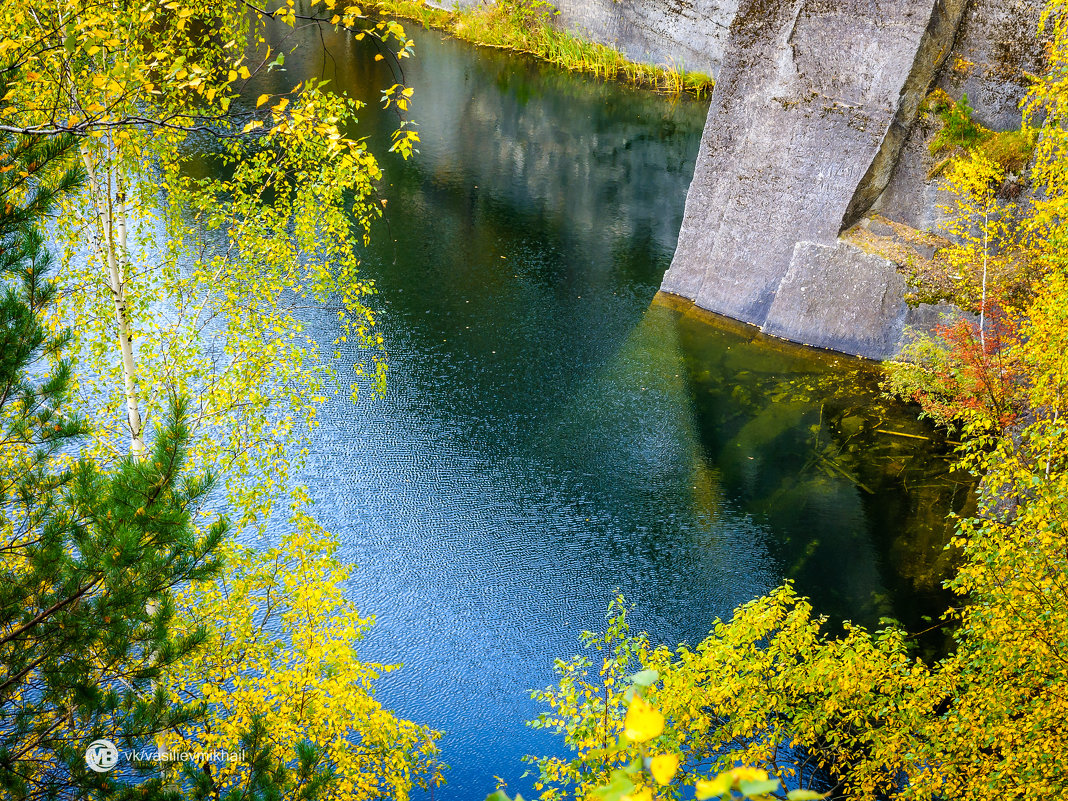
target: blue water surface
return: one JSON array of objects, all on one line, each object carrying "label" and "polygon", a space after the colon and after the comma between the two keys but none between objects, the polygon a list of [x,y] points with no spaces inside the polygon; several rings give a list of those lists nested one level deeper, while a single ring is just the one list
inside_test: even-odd
[{"label": "blue water surface", "polygon": [[[384,152],[396,119],[373,102],[386,77],[372,50],[339,37],[304,42],[287,60],[288,80],[322,73],[369,101],[362,122],[384,165],[387,211],[363,257],[363,277],[374,279],[390,368],[386,398],[329,401],[304,471],[321,519],[342,538],[342,558],[356,565],[351,597],[378,621],[363,646],[363,658],[404,664],[381,681],[380,698],[398,713],[443,731],[442,758],[452,767],[434,799],[482,799],[500,778],[531,797],[523,754],[561,753],[561,742],[524,724],[540,711],[528,691],[551,684],[553,659],[578,653],[580,631],[602,627],[607,604],[620,591],[636,606],[633,623],[661,643],[698,642],[716,618],[790,577],[831,617],[873,622],[890,615],[918,630],[939,605],[947,511],[965,502],[968,487],[947,473],[944,450],[930,438],[911,410],[880,397],[873,365],[789,346],[655,295],[675,244],[708,104],[595,81],[414,29],[417,57],[404,66],[423,143],[408,163]],[[336,316],[327,308],[307,315],[325,343],[336,337]]]}]

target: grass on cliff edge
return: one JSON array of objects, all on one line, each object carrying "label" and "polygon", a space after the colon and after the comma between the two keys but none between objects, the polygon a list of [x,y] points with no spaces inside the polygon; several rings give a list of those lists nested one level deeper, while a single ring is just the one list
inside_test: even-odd
[{"label": "grass on cliff edge", "polygon": [[687,93],[699,98],[710,95],[714,79],[701,73],[687,72],[678,65],[656,66],[633,62],[616,48],[591,42],[555,27],[552,19],[558,12],[546,0],[499,0],[494,4],[451,11],[428,5],[422,0],[375,0],[374,5],[380,14],[415,20],[425,27],[434,27],[475,44],[527,53],[569,70],[591,73],[604,79],[617,80],[671,94]]},{"label": "grass on cliff edge", "polygon": [[1006,173],[1019,174],[1025,171],[1035,149],[1036,141],[1030,132],[1023,130],[994,131],[986,128],[972,119],[973,111],[965,94],[956,102],[940,89],[936,89],[926,99],[922,108],[927,113],[934,113],[941,119],[941,127],[928,147],[933,157],[942,156],[927,173],[928,180],[941,176],[952,162],[968,150],[977,149],[989,160],[1001,167]]}]

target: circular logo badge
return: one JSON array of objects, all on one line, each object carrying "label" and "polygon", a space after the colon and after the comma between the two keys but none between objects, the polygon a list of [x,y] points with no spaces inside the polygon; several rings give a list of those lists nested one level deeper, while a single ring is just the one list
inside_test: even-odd
[{"label": "circular logo badge", "polygon": [[119,752],[113,741],[105,739],[93,740],[86,750],[85,755],[86,764],[92,770],[99,773],[103,773],[111,770],[118,764]]}]

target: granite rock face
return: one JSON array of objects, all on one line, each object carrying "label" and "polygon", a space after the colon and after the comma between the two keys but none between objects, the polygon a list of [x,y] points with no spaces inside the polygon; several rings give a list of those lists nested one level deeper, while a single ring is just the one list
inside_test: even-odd
[{"label": "granite rock face", "polygon": [[[906,315],[900,294],[888,296],[891,273],[856,248],[838,242],[838,234],[865,210],[887,184],[913,118],[942,60],[950,50],[964,0],[795,0],[788,2],[745,0],[733,21],[722,68],[718,76],[676,253],[661,289],[692,299],[700,306],[804,343],[878,358],[891,355]],[[869,328],[849,332],[846,320]]]},{"label": "granite rock face", "polygon": [[1028,74],[1039,74],[1044,70],[1045,48],[1048,37],[1037,33],[1045,2],[1041,0],[972,0],[968,5],[948,64],[939,77],[938,85],[955,99],[966,93],[978,121],[994,130],[1018,129],[1021,119],[1020,102],[1030,86]]},{"label": "granite rock face", "polygon": [[925,306],[910,308],[902,301],[907,287],[904,276],[891,261],[864,252],[845,242],[828,245],[802,241],[796,244],[786,273],[773,300],[763,332],[796,342],[874,358],[889,358],[898,350],[904,327],[927,329],[938,323],[942,315],[953,314],[954,310],[947,306]]},{"label": "granite rock face", "polygon": [[[1027,74],[1040,74],[1044,68],[1045,37],[1036,35],[1044,4],[1043,0],[972,0],[965,13],[951,54],[935,85],[957,100],[966,93],[977,122],[993,130],[1018,129],[1022,118],[1020,104],[1029,86]],[[938,229],[943,214],[938,207],[947,201],[942,195],[940,182],[928,180],[927,174],[935,162],[927,148],[938,126],[930,120],[919,120],[911,129],[888,186],[873,205],[872,210],[919,229]]]}]

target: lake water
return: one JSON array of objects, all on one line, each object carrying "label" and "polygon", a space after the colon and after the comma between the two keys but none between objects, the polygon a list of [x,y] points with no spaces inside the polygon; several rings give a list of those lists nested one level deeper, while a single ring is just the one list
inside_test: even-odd
[{"label": "lake water", "polygon": [[[371,102],[363,121],[382,153],[388,213],[364,257],[363,276],[375,279],[390,365],[389,395],[352,406],[342,395],[325,408],[305,474],[323,520],[343,541],[342,557],[358,565],[350,591],[362,612],[378,615],[364,658],[405,664],[381,682],[381,700],[404,716],[442,730],[448,785],[434,792],[435,799],[481,799],[495,787],[494,774],[531,797],[521,756],[559,751],[561,743],[524,725],[540,711],[527,691],[552,683],[552,660],[579,652],[579,631],[601,628],[607,603],[620,591],[637,606],[633,621],[660,642],[699,641],[716,618],[789,577],[829,615],[871,624],[888,615],[919,631],[939,608],[947,512],[968,502],[968,483],[947,473],[945,450],[910,409],[879,397],[877,370],[866,362],[795,348],[654,295],[674,249],[707,105],[598,82],[415,29],[417,58],[405,65],[423,141],[418,156],[406,164],[383,152],[395,119],[372,105],[385,77],[371,50],[340,38],[328,39],[328,59],[313,38],[288,57],[285,81],[323,72]],[[324,340],[333,338],[331,313],[316,318]]]}]

